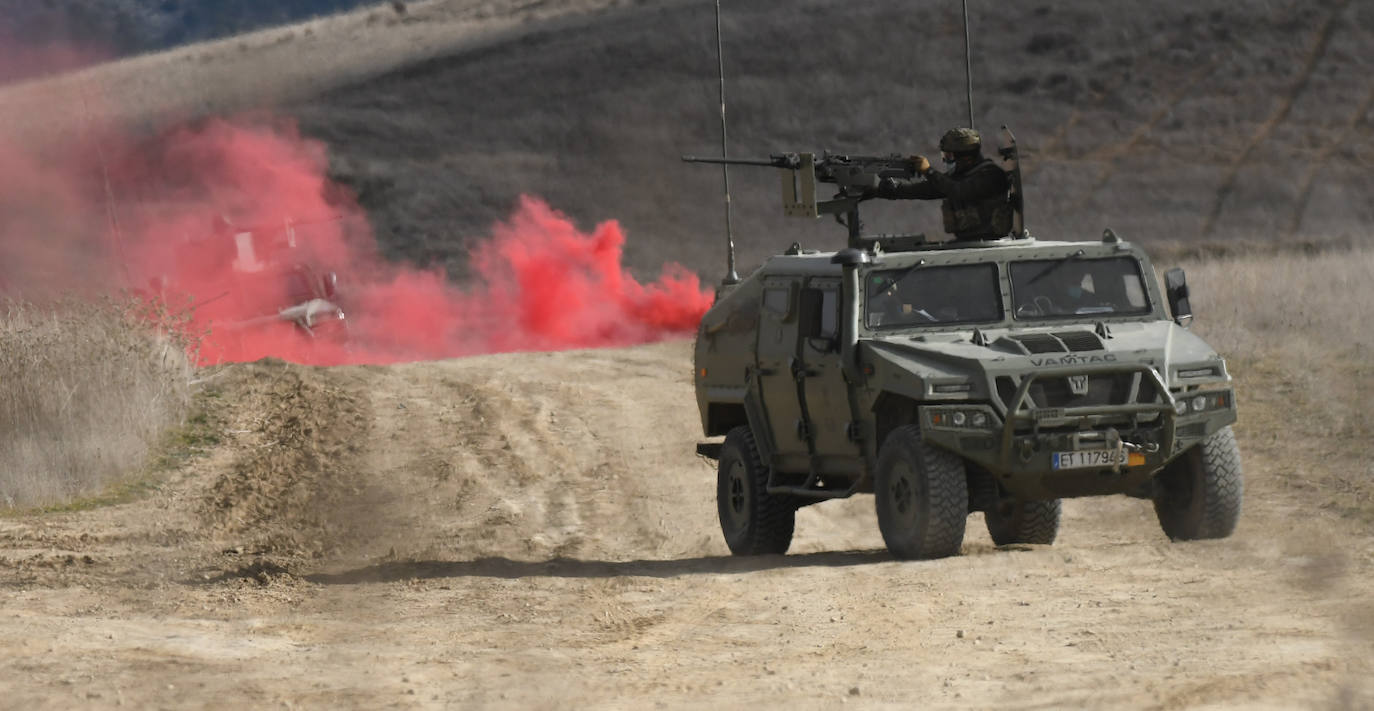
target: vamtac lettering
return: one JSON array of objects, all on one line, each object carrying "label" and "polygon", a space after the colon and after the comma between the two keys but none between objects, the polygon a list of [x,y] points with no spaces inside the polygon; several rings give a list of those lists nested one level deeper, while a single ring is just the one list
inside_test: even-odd
[{"label": "vamtac lettering", "polygon": [[1038,367],[1074,365],[1084,365],[1110,363],[1114,363],[1118,360],[1114,354],[1085,356],[1079,355],[1066,355],[1061,357],[1039,358],[1031,358],[1030,361],[1033,366]]}]

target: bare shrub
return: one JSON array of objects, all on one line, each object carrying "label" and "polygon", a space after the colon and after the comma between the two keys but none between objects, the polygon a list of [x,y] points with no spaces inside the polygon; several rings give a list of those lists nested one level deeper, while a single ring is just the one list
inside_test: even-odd
[{"label": "bare shrub", "polygon": [[139,304],[130,303],[71,303],[47,306],[8,302],[0,304],[0,508],[53,504],[89,494],[143,467],[152,446],[168,426],[179,421],[187,409],[190,365],[182,345],[162,331]]}]

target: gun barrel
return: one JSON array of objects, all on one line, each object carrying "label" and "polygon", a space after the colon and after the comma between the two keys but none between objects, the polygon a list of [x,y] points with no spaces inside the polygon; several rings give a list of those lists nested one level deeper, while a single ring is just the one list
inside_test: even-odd
[{"label": "gun barrel", "polygon": [[767,167],[778,167],[778,161],[770,159],[743,159],[712,157],[701,157],[688,155],[682,157],[683,162],[717,164],[758,166]]}]

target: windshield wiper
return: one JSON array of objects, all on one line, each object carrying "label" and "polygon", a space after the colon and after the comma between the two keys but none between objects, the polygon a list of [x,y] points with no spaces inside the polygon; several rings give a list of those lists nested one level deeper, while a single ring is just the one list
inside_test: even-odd
[{"label": "windshield wiper", "polygon": [[1080,249],[1066,257],[1057,261],[1046,268],[1027,281],[1027,285],[1035,283],[1069,262],[1085,255],[1084,250]]},{"label": "windshield wiper", "polygon": [[918,268],[925,264],[925,260],[921,259],[910,266],[901,270],[891,277],[882,277],[876,282],[874,287],[869,294],[870,298],[876,296],[898,282],[904,279]]}]

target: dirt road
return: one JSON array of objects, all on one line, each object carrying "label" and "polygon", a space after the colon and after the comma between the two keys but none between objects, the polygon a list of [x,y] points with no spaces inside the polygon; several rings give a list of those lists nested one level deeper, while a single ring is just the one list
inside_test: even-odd
[{"label": "dirt road", "polygon": [[188,431],[183,445],[201,452],[174,467],[156,490],[132,504],[0,520],[0,708],[390,707],[417,708],[872,707],[910,708],[1361,708],[1374,702],[1368,677],[1374,614],[1371,536],[1348,519],[1307,505],[1271,429],[1238,426],[1247,465],[1247,505],[1237,535],[1225,541],[1174,545],[1159,532],[1148,503],[1124,499],[1069,501],[1056,545],[993,548],[976,513],[961,556],[932,562],[895,562],[883,550],[868,496],[801,511],[793,552],[785,557],[729,558],[717,531],[712,466],[691,453],[699,428],[691,398],[688,345],[676,343],[634,349],[499,356],[401,366],[315,370],[271,362],[228,367],[211,375],[208,418]]}]

